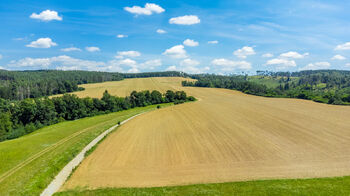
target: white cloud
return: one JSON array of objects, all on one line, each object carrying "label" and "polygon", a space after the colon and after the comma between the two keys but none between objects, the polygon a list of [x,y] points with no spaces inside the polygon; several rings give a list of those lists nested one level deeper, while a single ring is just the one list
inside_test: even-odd
[{"label": "white cloud", "polygon": [[44,12],[43,10],[40,14],[32,13],[30,16],[30,18],[34,19],[38,19],[43,21],[47,21],[56,20],[60,21],[62,20],[62,16],[58,16],[58,13],[56,11],[46,10]]},{"label": "white cloud", "polygon": [[296,64],[294,60],[290,60],[281,58],[277,58],[269,60],[268,60],[266,64],[267,65],[272,65],[276,66],[277,69],[285,69],[291,67],[296,67]]},{"label": "white cloud", "polygon": [[138,68],[134,67],[131,68],[126,72],[131,73],[139,73],[140,71]]},{"label": "white cloud", "polygon": [[137,66],[137,62],[134,60],[130,59],[126,58],[128,59],[123,59],[118,61],[117,63],[118,65],[127,66],[133,67]]},{"label": "white cloud", "polygon": [[208,44],[216,44],[220,43],[216,40],[212,40],[214,41],[208,41]]},{"label": "white cloud", "polygon": [[137,6],[129,7],[124,7],[124,11],[125,10],[133,14],[140,15],[152,15],[153,13],[157,13],[157,14],[161,13],[165,11],[163,8],[156,4],[152,3],[146,3],[144,7]]},{"label": "white cloud", "polygon": [[194,15],[186,15],[184,16],[176,17],[169,19],[169,23],[171,24],[186,25],[191,25],[200,23],[200,18],[199,20],[198,16]]},{"label": "white cloud", "polygon": [[195,74],[203,73],[203,70],[197,67],[191,66],[186,67],[182,68],[182,71],[186,73]]},{"label": "white cloud", "polygon": [[165,55],[166,55],[173,58],[186,58],[187,56],[186,50],[184,50],[184,46],[182,45],[177,45],[172,47],[168,49],[166,49],[166,51],[162,54]]},{"label": "white cloud", "polygon": [[185,59],[181,61],[180,64],[181,67],[180,70],[187,73],[195,74],[204,73],[202,72],[207,71],[208,67],[203,68],[195,67],[200,64],[200,62],[195,60],[189,59]]},{"label": "white cloud", "polygon": [[347,43],[341,44],[336,46],[335,50],[350,50],[350,42],[345,42]]},{"label": "white cloud", "polygon": [[77,51],[81,51],[81,49],[79,48],[74,47],[70,47],[68,48],[64,48],[60,50],[66,52]]},{"label": "white cloud", "polygon": [[272,53],[266,53],[261,56],[265,58],[270,58],[274,56]]},{"label": "white cloud", "polygon": [[115,37],[120,38],[125,38],[129,36],[123,34],[119,34]]},{"label": "white cloud", "polygon": [[157,32],[159,34],[163,34],[167,33],[165,30],[161,29],[157,29],[156,33]]},{"label": "white cloud", "polygon": [[38,48],[49,48],[53,46],[57,46],[57,43],[54,42],[50,39],[52,38],[40,38],[35,41],[33,41],[29,44],[25,46],[27,47]]},{"label": "white cloud", "polygon": [[167,67],[165,71],[177,71],[177,67],[173,65],[174,66],[169,66],[168,69]]},{"label": "white cloud", "polygon": [[221,70],[224,71],[233,71],[237,69],[242,70],[248,70],[252,68],[251,63],[250,63],[246,61],[234,61],[222,58],[218,59],[216,59],[212,60],[211,64],[217,66],[221,67]]},{"label": "white cloud", "polygon": [[137,57],[141,55],[141,53],[137,51],[118,51],[117,54],[116,58],[125,57],[123,56],[132,57]]},{"label": "white cloud", "polygon": [[350,63],[346,63],[345,66],[346,67],[350,68]]},{"label": "white cloud", "polygon": [[86,51],[91,52],[95,52],[100,51],[100,48],[98,47],[93,46],[89,47],[85,47]]},{"label": "white cloud", "polygon": [[143,69],[148,69],[152,70],[162,65],[162,63],[161,59],[155,59],[153,60],[149,60],[145,62],[140,64],[139,67]]},{"label": "white cloud", "polygon": [[304,57],[309,55],[309,53],[299,54],[299,53],[294,51],[290,51],[290,52],[280,54],[280,57],[285,58],[290,58],[299,59],[304,58]]},{"label": "white cloud", "polygon": [[250,55],[254,55],[255,53],[254,49],[253,48],[248,46],[244,46],[244,47],[233,52],[233,54],[240,58],[246,59],[245,58]]},{"label": "white cloud", "polygon": [[181,61],[180,64],[182,66],[196,66],[200,64],[200,62],[195,60],[189,59],[185,59]]},{"label": "white cloud", "polygon": [[5,70],[5,68],[1,66],[0,65],[0,70]]},{"label": "white cloud", "polygon": [[336,55],[331,58],[333,60],[345,60],[346,58],[344,56],[340,55]]},{"label": "white cloud", "polygon": [[302,68],[298,69],[301,70],[312,70],[323,69],[327,69],[331,66],[329,62],[318,62],[314,63],[311,63]]},{"label": "white cloud", "polygon": [[199,45],[199,43],[195,41],[190,39],[186,39],[183,43],[185,45],[190,47],[194,47]]},{"label": "white cloud", "polygon": [[51,66],[56,66],[56,68],[65,69],[65,70],[76,69],[97,70],[99,70],[100,65],[101,66],[105,66],[105,63],[103,62],[92,61],[73,58],[69,56],[63,55],[60,56],[47,58],[31,58],[29,57],[15,61],[11,61],[8,65],[9,67],[20,68],[27,67],[25,68],[45,69],[50,67]]}]

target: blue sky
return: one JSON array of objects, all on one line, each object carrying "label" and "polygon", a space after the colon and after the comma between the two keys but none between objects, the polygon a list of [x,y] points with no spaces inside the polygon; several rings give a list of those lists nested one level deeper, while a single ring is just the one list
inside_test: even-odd
[{"label": "blue sky", "polygon": [[167,1],[87,0],[65,0],[7,1],[1,0],[0,7],[1,26],[0,33],[0,68],[11,70],[53,69],[74,70],[87,70],[129,72],[176,70],[192,73],[210,73],[225,74],[245,72],[253,74],[256,70],[295,71],[307,69],[350,69],[350,1],[285,1],[277,0],[255,1],[231,0],[211,1],[207,0],[189,1]]}]

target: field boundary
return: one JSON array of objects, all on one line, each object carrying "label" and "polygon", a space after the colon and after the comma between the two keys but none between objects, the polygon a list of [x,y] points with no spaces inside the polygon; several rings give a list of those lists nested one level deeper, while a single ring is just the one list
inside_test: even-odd
[{"label": "field boundary", "polygon": [[74,169],[84,160],[85,156],[86,153],[93,147],[97,144],[106,136],[116,128],[121,125],[138,116],[146,112],[141,112],[143,113],[137,114],[123,121],[119,124],[119,123],[111,127],[102,133],[98,136],[92,141],[73,159],[61,170],[51,182],[44,190],[41,194],[41,196],[50,196],[57,192],[65,182],[71,174]]}]

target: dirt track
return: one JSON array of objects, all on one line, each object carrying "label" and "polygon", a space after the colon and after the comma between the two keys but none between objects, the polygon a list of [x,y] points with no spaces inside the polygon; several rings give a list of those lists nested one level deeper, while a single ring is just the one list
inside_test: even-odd
[{"label": "dirt track", "polygon": [[[115,83],[116,87],[114,93],[122,96],[129,90],[146,88],[148,83],[161,89],[184,89],[190,94],[200,99],[200,101],[157,110],[136,118],[124,125],[117,131],[112,134],[83,162],[63,188],[68,189],[80,186],[86,186],[90,188],[105,187],[139,187],[172,185],[276,178],[293,178],[316,177],[350,175],[350,124],[348,120],[350,113],[350,107],[326,105],[303,100],[268,98],[246,95],[233,90],[181,87],[178,79],[170,78],[149,78]],[[125,86],[118,89],[118,85]]]}]

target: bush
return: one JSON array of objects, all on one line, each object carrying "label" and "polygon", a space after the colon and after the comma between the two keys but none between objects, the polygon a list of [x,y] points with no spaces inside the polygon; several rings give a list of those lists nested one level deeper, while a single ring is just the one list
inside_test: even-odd
[{"label": "bush", "polygon": [[187,97],[187,100],[190,101],[195,101],[196,100],[195,97],[191,96]]}]

